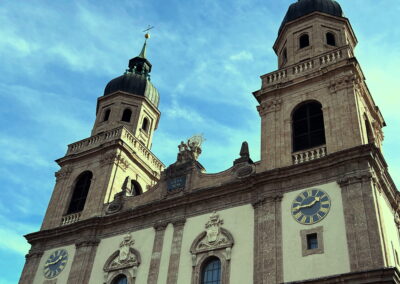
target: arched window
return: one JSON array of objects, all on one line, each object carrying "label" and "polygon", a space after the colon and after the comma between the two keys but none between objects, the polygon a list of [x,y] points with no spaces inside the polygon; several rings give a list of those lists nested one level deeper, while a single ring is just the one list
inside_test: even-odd
[{"label": "arched window", "polygon": [[221,261],[216,257],[212,257],[207,260],[206,261],[202,269],[201,274],[201,284],[221,284]]},{"label": "arched window", "polygon": [[121,121],[128,122],[130,122],[131,118],[132,112],[131,110],[127,108],[127,109],[124,110]]},{"label": "arched window", "polygon": [[68,214],[70,214],[82,211],[84,207],[87,196],[90,186],[92,177],[92,173],[89,171],[85,171],[77,178],[72,196],[67,213]]},{"label": "arched window", "polygon": [[300,49],[303,48],[304,48],[310,45],[309,39],[309,35],[308,34],[304,34],[302,35],[301,35],[299,39],[299,43]]},{"label": "arched window", "polygon": [[282,52],[282,64],[285,64],[287,61],[287,51],[286,47],[285,47]]},{"label": "arched window", "polygon": [[111,110],[109,109],[108,109],[104,112],[103,121],[108,121],[110,114]]},{"label": "arched window", "polygon": [[297,107],[293,113],[292,118],[293,144],[293,150],[294,152],[311,148],[325,144],[325,134],[323,116],[322,107],[320,103],[313,101],[315,102],[310,102],[304,103]]},{"label": "arched window", "polygon": [[146,132],[148,132],[149,125],[149,121],[148,118],[145,117],[143,120],[142,125],[142,129]]},{"label": "arched window", "polygon": [[374,143],[374,136],[369,122],[366,118],[365,123],[366,131],[367,135],[368,143]]},{"label": "arched window", "polygon": [[329,32],[327,33],[326,34],[326,42],[327,44],[332,46],[336,46],[336,44],[335,35],[333,33]]},{"label": "arched window", "polygon": [[132,195],[135,196],[139,195],[143,193],[142,189],[140,185],[137,181],[133,180],[131,182],[131,187]]},{"label": "arched window", "polygon": [[112,282],[112,284],[128,284],[127,279],[127,277],[125,275],[121,274],[117,276]]}]

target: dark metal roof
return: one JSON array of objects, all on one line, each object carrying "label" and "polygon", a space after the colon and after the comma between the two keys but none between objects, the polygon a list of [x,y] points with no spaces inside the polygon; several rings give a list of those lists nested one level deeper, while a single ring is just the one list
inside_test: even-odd
[{"label": "dark metal roof", "polygon": [[158,107],[159,101],[159,94],[157,90],[145,74],[140,74],[133,72],[128,71],[123,75],[116,78],[110,81],[105,88],[104,93],[104,97],[115,92],[120,91],[130,93],[135,95],[147,97],[156,107]]},{"label": "dark metal roof", "polygon": [[283,28],[287,23],[314,12],[320,12],[339,17],[343,17],[343,12],[340,5],[336,1],[332,0],[298,0],[298,2],[291,4],[283,20],[279,30],[278,34],[280,34]]}]

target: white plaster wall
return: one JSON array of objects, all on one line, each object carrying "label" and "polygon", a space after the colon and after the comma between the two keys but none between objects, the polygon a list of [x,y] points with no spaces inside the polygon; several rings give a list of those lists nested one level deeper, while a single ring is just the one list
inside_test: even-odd
[{"label": "white plaster wall", "polygon": [[[140,252],[141,260],[142,261],[137,271],[136,283],[146,283],[147,281],[150,264],[153,245],[155,233],[153,228],[149,228],[134,232],[131,232],[131,236],[135,241],[134,248]],[[119,246],[124,237],[127,233],[107,238],[101,240],[98,247],[95,258],[92,271],[89,282],[89,284],[95,284],[104,283],[104,274],[103,267],[108,258],[116,251],[119,249]]]},{"label": "white plaster wall", "polygon": [[[310,279],[325,276],[350,272],[350,267],[347,242],[344,217],[341,193],[341,190],[337,183],[329,183],[313,187],[324,191],[331,197],[331,209],[327,216],[321,221],[312,225],[302,225],[295,221],[291,214],[291,206],[293,201],[298,194],[307,188],[285,194],[282,203],[282,228],[283,250],[284,282]],[[302,246],[300,232],[302,230],[315,228],[323,225],[324,253],[311,255],[302,257]]]},{"label": "white plaster wall", "polygon": [[50,255],[55,251],[59,249],[64,249],[67,251],[68,255],[68,261],[64,269],[60,273],[57,277],[51,279],[57,279],[57,284],[63,284],[67,283],[68,278],[72,263],[74,258],[75,250],[75,245],[71,245],[64,247],[60,247],[45,251],[40,261],[40,262],[37,273],[36,273],[33,284],[43,284],[44,281],[47,280],[44,276],[44,267],[45,263]]},{"label": "white plaster wall", "polygon": [[[252,205],[245,205],[219,211],[217,212],[224,223],[222,227],[228,230],[233,236],[235,242],[232,249],[230,275],[230,284],[234,284],[253,283],[253,257],[254,223],[254,211]],[[199,216],[188,218],[185,225],[183,236],[181,252],[179,268],[178,283],[187,284],[191,283],[192,271],[192,261],[190,252],[190,248],[194,239],[206,229],[204,227],[207,222],[212,212]]]},{"label": "white plaster wall", "polygon": [[399,233],[396,224],[394,220],[394,213],[391,206],[386,198],[383,193],[377,192],[378,196],[378,201],[380,212],[381,224],[381,228],[382,228],[385,245],[388,263],[386,264],[389,266],[395,266],[400,267],[395,258],[395,250],[400,258],[400,246]]},{"label": "white plaster wall", "polygon": [[166,229],[165,231],[163,245],[161,257],[160,264],[159,274],[157,283],[160,284],[167,284],[168,269],[171,250],[172,245],[173,235],[174,229],[172,224],[169,224]]}]

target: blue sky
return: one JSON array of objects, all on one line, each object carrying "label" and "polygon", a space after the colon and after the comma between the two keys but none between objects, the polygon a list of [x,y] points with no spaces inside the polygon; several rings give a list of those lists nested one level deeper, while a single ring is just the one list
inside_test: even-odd
[{"label": "blue sky", "polygon": [[[260,134],[260,122],[252,92],[260,88],[259,76],[277,69],[277,61],[272,49],[279,26],[289,5],[295,0],[220,0],[72,1],[14,1],[1,1],[0,14],[0,121],[0,237],[0,265],[8,268],[0,274],[0,284],[17,283],[29,246],[21,235],[39,230],[55,181],[54,172],[59,169],[54,160],[64,155],[68,144],[89,136],[95,117],[96,98],[101,95],[108,81],[122,74],[130,58],[138,54],[143,43],[143,30],[148,24],[155,25],[148,47],[148,58],[153,63],[152,81],[160,92],[162,117],[154,139],[152,151],[167,165],[175,161],[178,143],[197,133],[203,133],[206,139],[200,160],[209,172],[217,172],[228,168],[237,156],[242,141],[248,140],[253,159],[259,160]],[[400,184],[399,122],[398,67],[400,63],[400,0],[341,0],[341,6],[352,24],[359,41],[356,54],[365,74],[370,89],[386,120],[384,152],[391,173],[396,183]]]}]

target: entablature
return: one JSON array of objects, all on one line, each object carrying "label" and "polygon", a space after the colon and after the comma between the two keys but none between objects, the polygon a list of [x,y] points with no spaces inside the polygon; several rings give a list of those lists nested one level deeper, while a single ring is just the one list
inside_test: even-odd
[{"label": "entablature", "polygon": [[[336,182],[341,183],[362,181],[367,179],[380,184],[383,191],[394,209],[397,210],[400,203],[398,192],[387,170],[387,166],[379,149],[371,144],[367,144],[330,154],[322,158],[296,165],[256,173],[246,178],[231,180],[225,183],[212,186],[194,188],[190,191],[182,191],[181,194],[169,195],[161,193],[167,189],[162,186],[150,190],[137,197],[124,197],[127,206],[117,213],[84,219],[73,224],[33,233],[26,236],[27,240],[32,244],[42,243],[54,248],[60,244],[61,240],[65,244],[72,241],[76,238],[80,238],[83,233],[91,234],[95,232],[98,237],[110,236],[124,232],[127,223],[132,230],[136,230],[151,227],[161,219],[171,223],[175,220],[195,216],[209,212],[222,210],[228,208],[248,204],[252,204],[262,199],[278,200],[283,194],[302,188],[310,187],[330,182]],[[141,199],[141,201],[133,205],[128,200]],[[351,175],[349,175],[348,167],[352,167]]]}]

